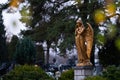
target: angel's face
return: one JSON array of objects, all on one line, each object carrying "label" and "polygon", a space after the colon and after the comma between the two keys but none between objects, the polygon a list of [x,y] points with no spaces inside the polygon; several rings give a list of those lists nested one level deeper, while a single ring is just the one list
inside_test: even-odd
[{"label": "angel's face", "polygon": [[82,26],[82,22],[77,22],[77,26],[80,27]]},{"label": "angel's face", "polygon": [[81,27],[78,27],[78,30],[81,30]]}]

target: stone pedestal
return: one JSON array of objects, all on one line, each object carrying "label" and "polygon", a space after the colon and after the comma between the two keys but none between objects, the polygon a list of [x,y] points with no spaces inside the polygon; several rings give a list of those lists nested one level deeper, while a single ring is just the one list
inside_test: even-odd
[{"label": "stone pedestal", "polygon": [[74,70],[74,80],[84,80],[84,78],[88,76],[92,76],[93,74],[93,67],[91,66],[81,66],[79,67],[75,67]]}]

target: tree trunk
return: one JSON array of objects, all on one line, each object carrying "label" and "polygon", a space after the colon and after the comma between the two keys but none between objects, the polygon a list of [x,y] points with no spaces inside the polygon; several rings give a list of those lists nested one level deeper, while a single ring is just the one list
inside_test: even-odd
[{"label": "tree trunk", "polygon": [[46,59],[46,64],[49,64],[49,60],[50,54],[49,55],[50,44],[51,44],[48,40],[47,43],[47,48]]}]

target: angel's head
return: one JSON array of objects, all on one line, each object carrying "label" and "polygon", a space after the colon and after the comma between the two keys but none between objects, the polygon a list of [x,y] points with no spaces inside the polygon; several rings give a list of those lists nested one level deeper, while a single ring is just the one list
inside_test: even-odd
[{"label": "angel's head", "polygon": [[78,19],[76,22],[76,26],[79,27],[83,27],[83,25],[82,21]]}]

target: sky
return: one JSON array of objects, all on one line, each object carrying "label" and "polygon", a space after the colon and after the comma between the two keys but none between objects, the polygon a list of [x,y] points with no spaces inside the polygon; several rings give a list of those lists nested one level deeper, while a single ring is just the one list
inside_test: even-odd
[{"label": "sky", "polygon": [[19,33],[20,33],[21,28],[22,29],[25,29],[25,25],[21,22],[20,22],[19,18],[20,20],[21,16],[19,12],[20,11],[18,11],[14,13],[7,13],[7,10],[4,10],[2,14],[3,14],[3,20],[4,20],[3,24],[5,25],[5,31],[6,29],[7,33],[10,33],[16,35]]},{"label": "sky", "polygon": [[3,4],[7,2],[9,0],[0,0],[0,4],[2,4],[3,2]]},{"label": "sky", "polygon": [[[3,23],[5,27],[6,32],[6,36],[9,38],[13,36],[11,35],[18,35],[19,34],[21,30],[26,29],[25,24],[24,25],[21,21],[20,23],[21,13],[20,15],[19,10],[15,10],[17,11],[14,13],[10,13],[6,12],[9,10],[7,9],[5,9],[5,11],[4,9],[2,13],[3,17]],[[8,0],[0,0],[0,4],[4,4],[8,2]]]}]

